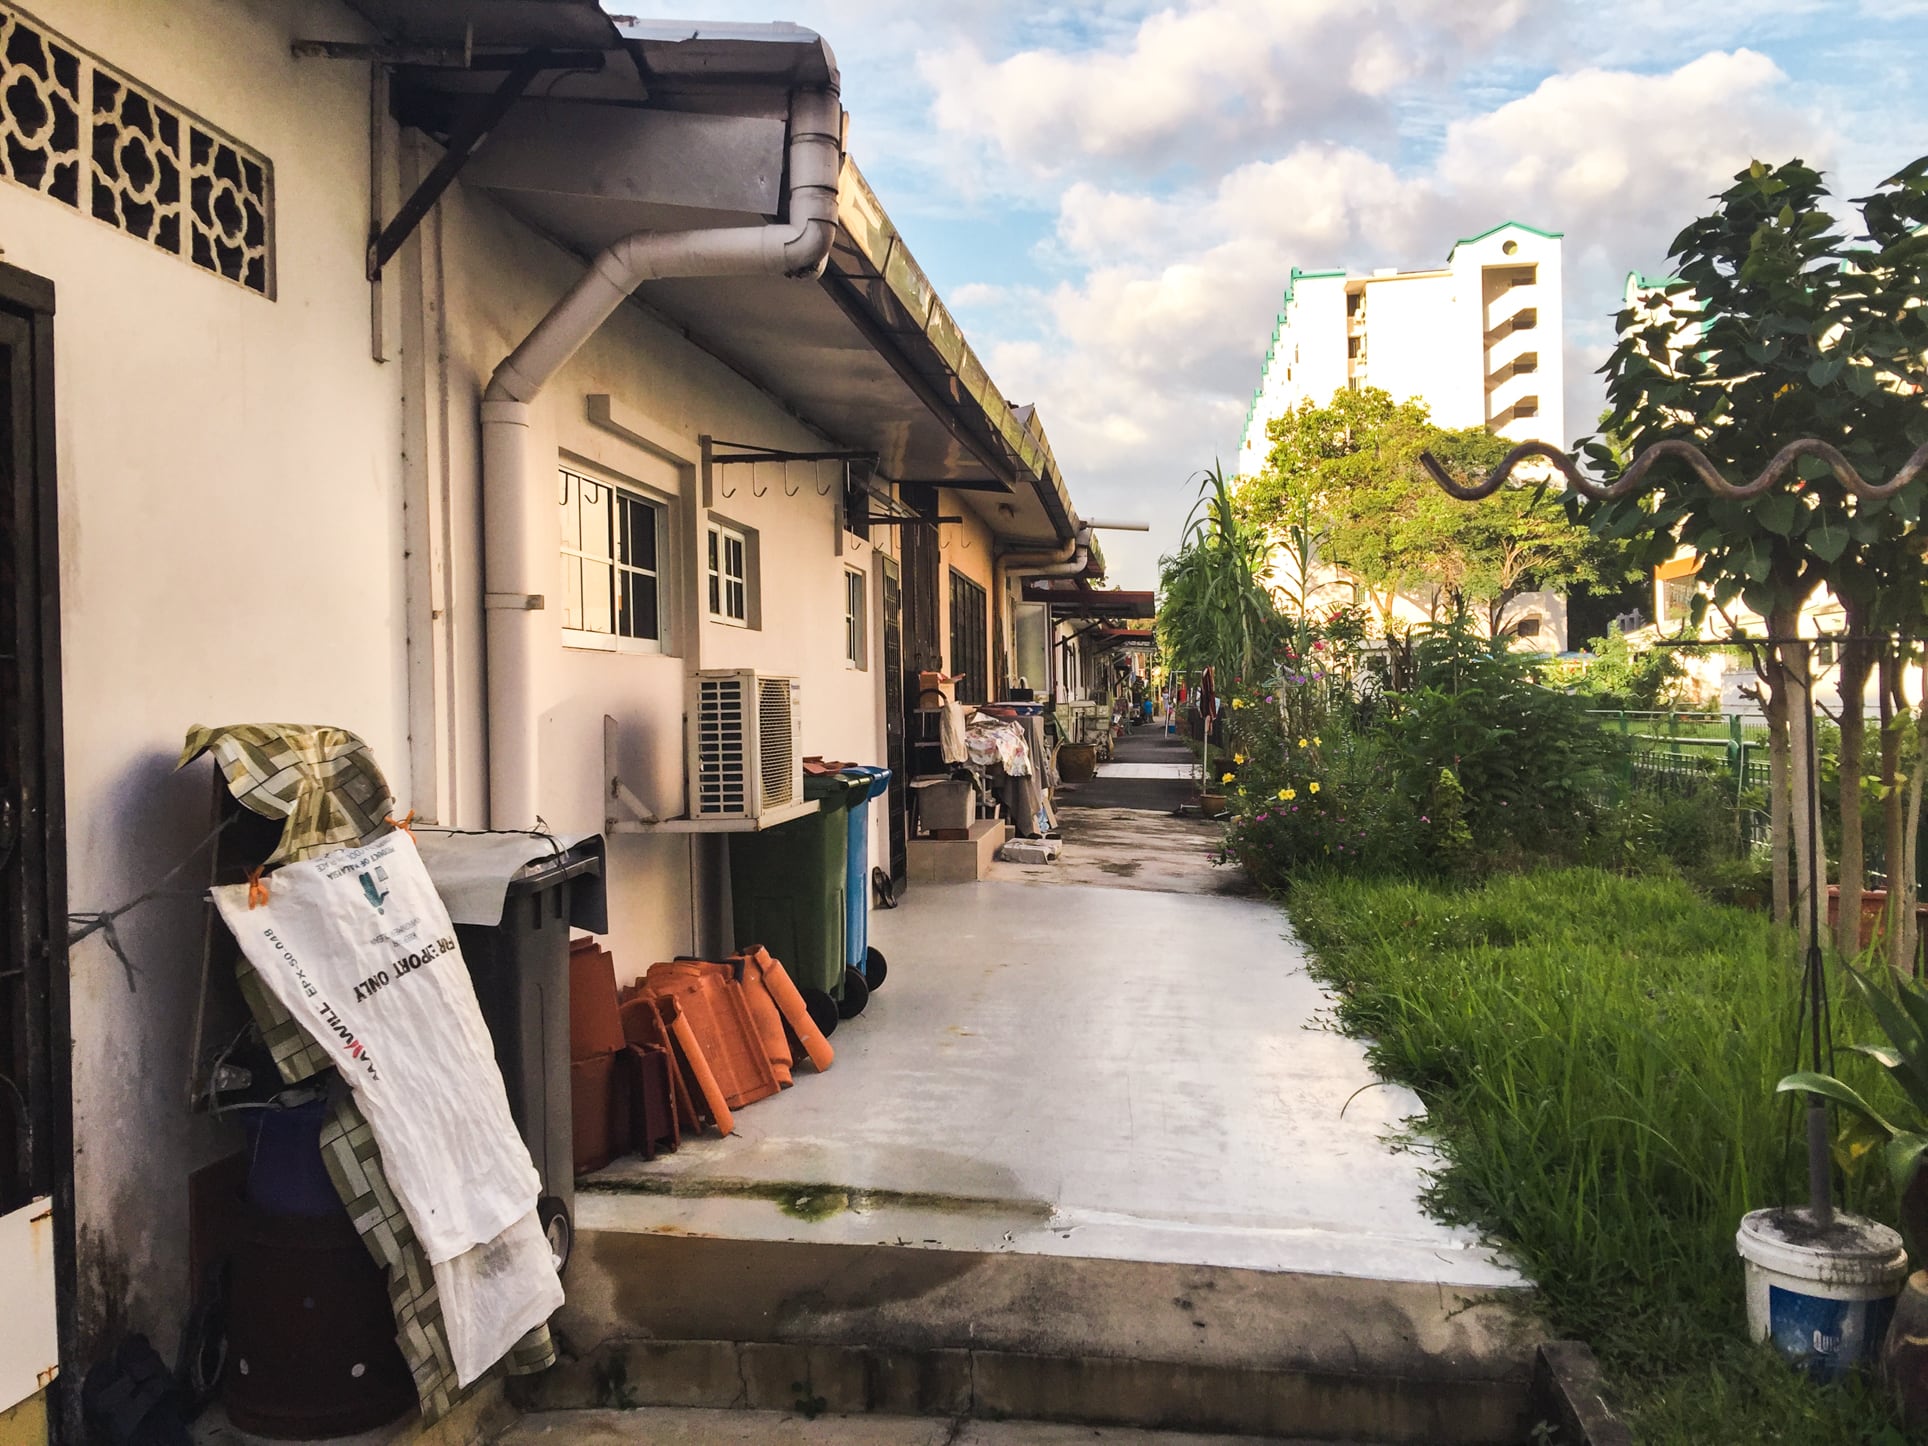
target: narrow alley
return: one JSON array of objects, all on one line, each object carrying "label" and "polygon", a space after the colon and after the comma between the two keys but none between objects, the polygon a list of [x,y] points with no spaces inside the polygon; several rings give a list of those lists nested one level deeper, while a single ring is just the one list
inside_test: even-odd
[{"label": "narrow alley", "polygon": [[[837,1036],[838,1066],[741,1117],[736,1133],[648,1162],[624,1159],[584,1183],[565,1334],[584,1354],[537,1384],[546,1406],[791,1404],[787,1383],[801,1377],[826,1408],[1110,1421],[1277,1435],[1347,1435],[1434,1442],[1494,1439],[1521,1407],[1530,1350],[1513,1337],[1505,1308],[1475,1299],[1521,1286],[1520,1277],[1469,1234],[1431,1221],[1420,1206],[1426,1155],[1389,1141],[1419,1106],[1415,1095],[1374,1081],[1359,1044],[1323,1026],[1328,1001],[1271,902],[1225,895],[1235,877],[1210,865],[1211,827],[1169,816],[1185,747],[1151,738],[1128,744],[1064,815],[1065,862],[1000,872],[979,884],[919,887],[872,924],[892,981]],[[779,1386],[756,1400],[759,1370]]]}]

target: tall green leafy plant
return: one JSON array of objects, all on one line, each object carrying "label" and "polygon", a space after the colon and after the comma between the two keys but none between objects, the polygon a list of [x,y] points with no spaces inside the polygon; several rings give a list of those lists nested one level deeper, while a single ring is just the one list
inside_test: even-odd
[{"label": "tall green leafy plant", "polygon": [[[1200,674],[1211,669],[1221,690],[1253,676],[1279,639],[1284,623],[1266,581],[1267,545],[1264,532],[1244,519],[1222,467],[1216,463],[1200,477],[1197,500],[1188,516],[1178,552],[1161,560],[1160,600],[1156,623],[1159,644],[1168,662],[1177,672]],[[1202,792],[1211,789],[1210,727],[1207,719]]]},{"label": "tall green leafy plant", "polygon": [[1209,668],[1219,673],[1221,684],[1251,675],[1279,638],[1282,618],[1266,582],[1267,548],[1263,530],[1244,521],[1223,468],[1216,464],[1200,476],[1197,499],[1187,518],[1179,551],[1161,560],[1160,602],[1156,625],[1160,644],[1170,665],[1180,672],[1200,673]]},{"label": "tall green leafy plant", "polygon": [[1417,800],[1436,800],[1444,770],[1460,796],[1458,808],[1480,853],[1505,855],[1542,850],[1563,851],[1590,830],[1613,741],[1588,718],[1585,701],[1542,685],[1543,660],[1480,634],[1463,611],[1442,626],[1427,631],[1417,644],[1415,688],[1397,700],[1384,729],[1404,793]]}]

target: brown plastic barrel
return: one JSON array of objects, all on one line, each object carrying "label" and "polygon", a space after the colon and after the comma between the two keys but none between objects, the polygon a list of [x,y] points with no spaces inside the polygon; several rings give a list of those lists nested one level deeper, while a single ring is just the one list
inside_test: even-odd
[{"label": "brown plastic barrel", "polygon": [[273,1215],[243,1201],[237,1208],[231,1250],[227,1364],[220,1390],[233,1426],[272,1439],[305,1440],[355,1434],[390,1423],[417,1406],[412,1378],[395,1340],[395,1322],[383,1275],[344,1212],[320,1217]]}]

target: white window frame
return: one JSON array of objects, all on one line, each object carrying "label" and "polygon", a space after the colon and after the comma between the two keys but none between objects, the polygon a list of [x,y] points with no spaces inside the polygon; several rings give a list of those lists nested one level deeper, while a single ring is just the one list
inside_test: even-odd
[{"label": "white window frame", "polygon": [[[753,541],[746,530],[713,518],[706,526],[703,562],[705,581],[705,606],[708,617],[713,621],[728,626],[750,628],[756,612],[754,593]],[[736,544],[740,570],[733,572],[728,568],[730,543]],[[732,611],[730,605],[733,600],[740,604],[741,611]]]},{"label": "white window frame", "polygon": [[[559,507],[566,511],[573,497],[580,509],[583,487],[593,487],[646,509],[654,522],[655,566],[651,570],[621,555],[624,547],[618,530],[620,508],[610,507],[607,522],[606,552],[596,552],[582,542],[572,548],[564,537],[560,552],[565,569],[570,562],[608,568],[612,590],[609,604],[610,630],[569,625],[569,592],[566,580],[558,605],[563,618],[562,639],[565,646],[598,651],[657,655],[670,651],[673,590],[669,567],[673,535],[668,502],[642,489],[614,481],[609,476],[564,457],[558,462]],[[621,599],[615,588],[627,578],[646,578],[653,584],[656,600],[656,638],[631,637],[617,631],[621,615]]]},{"label": "white window frame", "polygon": [[845,645],[845,667],[856,670],[867,670],[868,644],[867,611],[867,575],[859,569],[845,567],[844,572],[845,604],[844,611]]}]

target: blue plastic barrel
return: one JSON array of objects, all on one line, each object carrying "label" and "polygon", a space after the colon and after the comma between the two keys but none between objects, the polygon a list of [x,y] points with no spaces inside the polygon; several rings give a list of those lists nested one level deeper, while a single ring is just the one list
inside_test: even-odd
[{"label": "blue plastic barrel", "polygon": [[871,784],[869,791],[848,811],[848,831],[845,941],[849,965],[868,978],[868,916],[870,899],[868,834],[868,803],[886,793],[891,777],[890,769],[881,766],[853,765],[841,771],[847,777],[869,777]]}]

